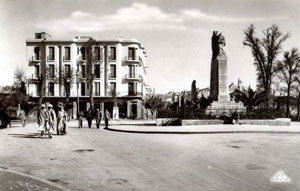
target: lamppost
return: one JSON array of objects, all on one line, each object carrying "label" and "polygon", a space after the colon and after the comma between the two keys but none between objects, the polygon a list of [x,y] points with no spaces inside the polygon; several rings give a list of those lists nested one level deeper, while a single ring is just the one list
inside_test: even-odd
[{"label": "lamppost", "polygon": [[79,98],[79,91],[78,93],[79,89],[79,80],[81,77],[82,76],[80,71],[78,69],[76,72],[76,77],[77,91],[77,119],[79,117],[80,113]]}]

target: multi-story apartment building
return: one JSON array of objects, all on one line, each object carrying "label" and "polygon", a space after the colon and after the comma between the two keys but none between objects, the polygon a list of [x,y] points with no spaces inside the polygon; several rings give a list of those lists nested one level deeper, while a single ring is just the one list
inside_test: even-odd
[{"label": "multi-story apartment building", "polygon": [[[95,39],[91,42],[92,37],[83,36],[79,36],[69,40],[63,39],[55,39],[46,33],[35,33],[35,38],[28,39],[26,40],[28,64],[31,75],[27,90],[33,101],[37,101],[40,94],[44,97],[43,101],[55,104],[59,101],[66,102],[66,92],[69,92],[69,102],[73,103],[72,113],[75,118],[78,109],[85,112],[90,106],[89,102],[90,98],[90,85],[89,76],[93,75],[93,94],[95,107],[102,110],[106,109],[112,114],[113,118],[142,118],[144,111],[142,101],[146,94],[148,88],[145,82],[146,78],[146,54],[145,49],[136,39],[123,39],[101,40]],[[92,59],[93,63],[93,68],[88,67]],[[64,78],[68,78],[65,83],[61,83]]]}]

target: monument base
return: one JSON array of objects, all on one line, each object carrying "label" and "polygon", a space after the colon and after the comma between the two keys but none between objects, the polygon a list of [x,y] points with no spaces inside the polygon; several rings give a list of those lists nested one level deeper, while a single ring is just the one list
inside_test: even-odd
[{"label": "monument base", "polygon": [[209,107],[205,110],[206,115],[211,115],[216,116],[218,117],[222,115],[231,116],[233,112],[241,113],[246,112],[246,107],[242,104],[244,103],[237,103],[233,101],[213,101]]}]

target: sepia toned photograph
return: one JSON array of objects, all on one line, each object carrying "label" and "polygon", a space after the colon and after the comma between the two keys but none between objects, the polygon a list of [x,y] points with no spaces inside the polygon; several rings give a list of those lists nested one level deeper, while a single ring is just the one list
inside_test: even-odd
[{"label": "sepia toned photograph", "polygon": [[0,191],[300,191],[300,0],[0,0]]}]

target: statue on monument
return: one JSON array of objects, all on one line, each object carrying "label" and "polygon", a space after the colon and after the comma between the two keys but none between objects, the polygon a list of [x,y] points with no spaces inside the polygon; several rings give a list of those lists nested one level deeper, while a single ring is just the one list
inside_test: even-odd
[{"label": "statue on monument", "polygon": [[222,53],[220,54],[225,54],[225,50],[224,52],[223,47],[226,45],[225,38],[222,34],[223,33],[218,33],[218,31],[213,31],[212,42],[212,50],[213,54],[212,59],[216,59],[219,54]]}]

